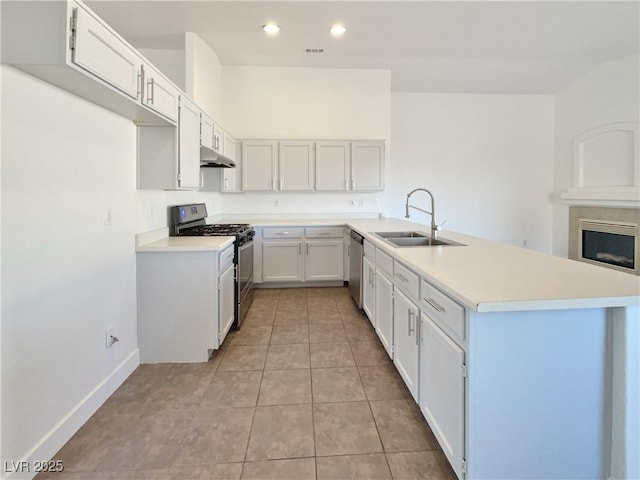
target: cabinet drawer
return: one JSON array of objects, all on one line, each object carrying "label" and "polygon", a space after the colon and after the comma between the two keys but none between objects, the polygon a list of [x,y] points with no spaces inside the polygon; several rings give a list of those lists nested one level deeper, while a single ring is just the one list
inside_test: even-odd
[{"label": "cabinet drawer", "polygon": [[279,228],[263,228],[263,238],[272,239],[302,238],[304,238],[304,228],[298,227],[290,228],[284,227]]},{"label": "cabinet drawer", "polygon": [[223,272],[231,265],[233,265],[234,257],[234,247],[235,246],[231,245],[219,253],[219,272]]},{"label": "cabinet drawer", "polygon": [[390,276],[393,276],[393,258],[384,252],[380,249],[376,249],[376,253],[375,255],[377,267],[382,269],[386,273]]},{"label": "cabinet drawer", "polygon": [[464,308],[425,280],[421,278],[421,287],[420,304],[422,311],[438,323],[445,331],[461,340],[465,339],[465,315]]},{"label": "cabinet drawer", "polygon": [[417,274],[410,270],[395,260],[393,273],[394,279],[394,284],[398,285],[402,289],[408,294],[417,299],[419,290],[420,280]]},{"label": "cabinet drawer", "polygon": [[305,234],[306,238],[342,238],[344,235],[344,231],[343,227],[307,227],[305,230]]},{"label": "cabinet drawer", "polygon": [[364,240],[364,256],[369,258],[373,263],[374,259],[375,261],[376,249],[371,243],[366,240]]}]

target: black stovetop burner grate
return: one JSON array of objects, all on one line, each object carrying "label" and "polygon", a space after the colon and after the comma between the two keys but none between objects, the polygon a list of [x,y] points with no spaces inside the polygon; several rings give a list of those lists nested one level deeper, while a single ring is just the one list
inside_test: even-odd
[{"label": "black stovetop burner grate", "polygon": [[209,225],[202,225],[186,229],[180,232],[179,236],[227,236],[238,235],[251,228],[249,224],[211,224]]}]

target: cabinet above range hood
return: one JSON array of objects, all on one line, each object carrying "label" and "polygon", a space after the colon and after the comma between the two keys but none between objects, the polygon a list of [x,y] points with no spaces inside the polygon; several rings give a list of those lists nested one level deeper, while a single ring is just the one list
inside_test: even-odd
[{"label": "cabinet above range hood", "polygon": [[214,167],[221,168],[236,168],[236,163],[232,160],[217,152],[210,148],[205,146],[200,146],[200,167],[205,167],[210,168]]}]

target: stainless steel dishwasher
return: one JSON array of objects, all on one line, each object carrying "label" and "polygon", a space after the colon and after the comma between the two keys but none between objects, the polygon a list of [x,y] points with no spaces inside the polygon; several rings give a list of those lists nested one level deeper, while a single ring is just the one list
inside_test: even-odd
[{"label": "stainless steel dishwasher", "polygon": [[351,295],[359,308],[362,308],[362,295],[361,282],[362,268],[363,246],[363,237],[352,229],[350,232],[350,239],[349,260],[350,264],[349,273],[349,288]]}]

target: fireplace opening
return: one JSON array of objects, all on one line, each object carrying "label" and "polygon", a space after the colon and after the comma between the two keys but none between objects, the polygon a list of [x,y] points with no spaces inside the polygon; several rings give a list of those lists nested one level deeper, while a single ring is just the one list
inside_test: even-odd
[{"label": "fireplace opening", "polygon": [[635,268],[634,247],[635,240],[633,236],[611,233],[607,233],[583,230],[582,235],[583,253],[582,251],[583,258],[633,270]]},{"label": "fireplace opening", "polygon": [[638,246],[638,224],[626,224],[619,222],[608,222],[579,219],[579,258],[584,261],[632,273],[637,270]]}]

